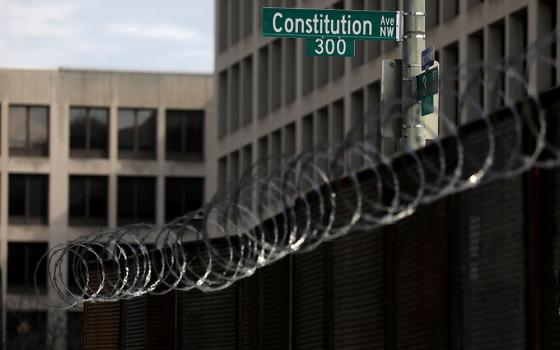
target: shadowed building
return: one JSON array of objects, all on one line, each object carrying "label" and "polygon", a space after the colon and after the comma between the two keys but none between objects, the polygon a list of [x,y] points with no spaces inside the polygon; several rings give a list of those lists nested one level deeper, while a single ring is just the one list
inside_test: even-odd
[{"label": "shadowed building", "polygon": [[[143,222],[161,224],[190,210],[199,208],[205,199],[207,152],[212,146],[207,135],[213,135],[214,125],[210,118],[213,87],[211,75],[160,73],[120,72],[60,69],[56,70],[0,70],[1,135],[0,160],[0,235],[4,331],[9,348],[18,348],[32,341],[35,348],[47,348],[47,343],[63,340],[56,348],[65,348],[65,340],[68,335],[68,349],[74,340],[80,342],[81,314],[72,312],[66,315],[47,310],[36,297],[33,279],[36,263],[50,247],[104,227]],[[38,272],[37,286],[44,295],[54,292],[46,288],[47,275],[43,265]],[[41,331],[48,321],[49,332]]]},{"label": "shadowed building", "polygon": [[[266,38],[262,36],[262,7],[332,8],[339,9],[396,11],[402,8],[402,0],[283,0],[240,1],[217,1],[215,14],[216,46],[215,84],[218,127],[217,153],[211,157],[218,165],[218,187],[222,188],[229,182],[235,182],[256,160],[308,150],[315,145],[342,140],[367,110],[378,110],[380,101],[381,62],[384,58],[401,58],[401,44],[393,42],[356,41],[355,58],[327,57],[307,57],[304,39]],[[436,46],[436,59],[441,63],[441,73],[447,83],[442,89],[464,93],[468,89],[477,105],[493,110],[501,101],[492,85],[479,89],[468,88],[468,79],[453,80],[452,75],[456,73],[456,67],[484,61],[491,64],[524,52],[531,43],[539,42],[556,27],[559,16],[557,0],[484,1],[480,0],[426,0],[426,12],[427,46]],[[558,45],[550,45],[540,53],[544,56],[541,64],[524,65],[516,63],[513,69],[541,91],[556,85],[559,73],[543,62],[547,59],[558,62]],[[469,110],[459,111],[458,100],[451,94],[442,97],[440,108],[447,117],[459,123],[468,122]],[[523,96],[515,79],[503,79],[501,87],[513,99]],[[378,126],[370,122],[367,132],[379,136]],[[496,81],[495,73],[488,73],[485,81]],[[477,76],[477,72],[468,70],[469,75]]]}]

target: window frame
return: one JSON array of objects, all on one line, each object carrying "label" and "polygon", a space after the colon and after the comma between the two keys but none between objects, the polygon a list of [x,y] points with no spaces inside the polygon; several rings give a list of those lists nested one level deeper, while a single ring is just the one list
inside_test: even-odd
[{"label": "window frame", "polygon": [[[110,140],[110,108],[101,106],[96,107],[94,106],[86,106],[74,105],[69,107],[69,143],[68,145],[70,158],[96,158],[107,159],[109,156]],[[106,128],[106,142],[105,149],[92,149],[91,142],[91,110],[103,110],[107,113]],[[86,140],[84,149],[72,148],[71,142],[72,132],[72,109],[85,109],[86,114],[85,133]]]},{"label": "window frame", "polygon": [[[25,295],[35,294],[36,291],[34,278],[35,276],[35,262],[31,262],[31,253],[32,255],[31,247],[36,246],[45,249],[43,254],[47,252],[49,248],[49,244],[46,242],[31,242],[28,241],[24,242],[8,242],[8,251],[14,251],[16,244],[23,248],[23,262],[14,262],[18,265],[23,263],[23,270],[25,273],[21,276],[24,280],[24,284],[14,284],[10,279],[10,255],[8,252],[7,283],[7,290],[8,294]],[[37,285],[39,293],[43,294],[47,294],[47,274],[46,265],[43,264],[44,268],[44,279],[40,285]]]},{"label": "window frame", "polygon": [[168,191],[168,186],[173,182],[180,184],[180,188],[181,208],[180,212],[186,215],[187,211],[188,198],[187,194],[189,188],[188,181],[195,181],[199,183],[201,190],[200,206],[204,205],[204,191],[205,183],[206,179],[203,177],[188,177],[166,176],[165,181],[164,188],[165,192],[164,211],[165,221],[169,222],[177,217],[168,216],[168,198],[169,200]]},{"label": "window frame", "polygon": [[[157,219],[157,177],[153,176],[118,176],[117,179],[117,225],[122,226],[139,223],[152,224],[156,223]],[[139,195],[139,180],[151,180],[153,187],[154,204],[153,207],[153,218],[145,218],[139,217],[139,207],[138,205],[141,195]],[[126,202],[132,203],[133,207],[132,212],[133,212],[132,217],[121,217],[120,212],[120,207],[119,203],[120,201],[119,195],[120,193],[121,181],[132,182],[133,186],[132,194],[133,198],[131,198]]]},{"label": "window frame", "polygon": [[[166,125],[165,146],[166,160],[175,161],[182,161],[201,162],[205,160],[205,129],[206,111],[203,109],[168,109],[165,111]],[[201,133],[200,137],[202,141],[200,145],[200,152],[187,152],[188,134],[187,130],[189,118],[193,117],[194,113],[201,115]],[[179,151],[170,150],[168,146],[169,128],[170,111],[172,113],[182,114],[180,117],[181,123],[180,127],[181,141],[180,139],[181,146]]]},{"label": "window frame", "polygon": [[[8,210],[8,224],[21,226],[32,225],[38,225],[45,226],[49,225],[49,175],[45,174],[27,174],[13,173],[9,174],[8,195],[8,203],[10,202],[12,191],[10,178],[16,176],[24,178],[25,182],[24,186],[25,188],[24,198],[25,214],[22,216],[13,216]],[[33,200],[33,196],[31,193],[31,180],[32,178],[44,180],[45,190],[45,207],[43,209],[45,217],[34,216],[30,215],[30,207],[29,203]]]},{"label": "window frame", "polygon": [[[104,227],[108,225],[109,197],[108,181],[108,176],[100,175],[101,176],[79,175],[69,175],[68,206],[68,226]],[[92,180],[97,180],[104,181],[105,189],[106,210],[104,218],[91,218],[91,207],[90,205],[92,192],[91,189],[91,184]],[[86,188],[84,197],[85,215],[84,217],[73,217],[70,210],[72,193],[71,192],[73,179],[84,179]]]},{"label": "window frame", "polygon": [[[122,108],[118,108],[117,115],[117,143],[118,159],[132,160],[136,159],[155,160],[157,155],[157,126],[158,112],[157,108],[134,108],[124,107]],[[140,144],[138,118],[139,120],[139,112],[144,112],[146,111],[154,113],[153,117],[154,121],[153,138],[153,150],[149,151],[141,150],[139,146]],[[121,114],[124,111],[132,111],[134,116],[133,139],[133,150],[121,149],[121,139],[120,134],[121,130],[120,126]]]},{"label": "window frame", "polygon": [[[50,109],[50,105],[34,104],[10,104],[8,107],[8,147],[10,156],[21,157],[33,157],[48,158],[50,155],[50,117],[51,113]],[[33,108],[44,108],[46,111],[46,134],[47,138],[45,148],[44,150],[40,150],[30,147],[30,110]],[[12,137],[11,131],[12,108],[25,108],[26,142],[25,148],[15,148],[10,145]]]}]

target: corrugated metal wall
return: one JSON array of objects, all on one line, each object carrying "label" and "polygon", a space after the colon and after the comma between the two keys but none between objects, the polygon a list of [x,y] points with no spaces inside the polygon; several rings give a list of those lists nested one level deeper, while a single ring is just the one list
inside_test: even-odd
[{"label": "corrugated metal wall", "polygon": [[525,349],[527,338],[527,304],[528,300],[527,289],[527,258],[526,253],[528,238],[526,234],[523,206],[523,180],[520,178],[511,180],[484,185],[479,190],[467,192],[461,195],[461,277],[463,328],[463,339],[464,349],[482,350],[487,349]]},{"label": "corrugated metal wall", "polygon": [[[559,221],[560,215],[560,174],[551,180],[555,187],[550,226],[542,231],[542,264],[538,265],[542,282],[542,299],[539,314],[530,307],[529,270],[530,231],[526,201],[527,176],[491,183],[422,208],[414,215],[383,231],[357,233],[321,246],[311,253],[294,255],[261,270],[254,276],[223,291],[207,294],[196,291],[168,295],[159,299],[143,297],[124,302],[122,310],[120,304],[89,304],[86,309],[85,349],[289,349],[342,349],[527,349],[535,337],[540,337],[544,349],[560,349],[560,319],[558,315],[552,273],[554,266],[560,265]],[[536,335],[532,328],[536,321],[543,323]],[[177,309],[177,324],[173,317]]]},{"label": "corrugated metal wall", "polygon": [[404,220],[396,227],[395,254],[395,298],[394,302],[396,311],[396,349],[449,349],[450,310],[448,254],[448,229],[446,203],[441,201],[429,207],[420,209],[417,214]]},{"label": "corrugated metal wall", "polygon": [[180,349],[191,350],[228,350],[236,348],[238,330],[237,289],[237,285],[221,291],[210,294],[207,294],[197,291],[186,293],[179,293],[178,302],[178,310],[180,330]]},{"label": "corrugated metal wall", "polygon": [[123,331],[124,337],[123,341],[124,349],[129,350],[142,350],[147,348],[148,340],[148,296],[140,296],[124,303],[123,310],[124,317],[123,318]]},{"label": "corrugated metal wall", "polygon": [[385,342],[384,315],[384,256],[383,251],[384,237],[381,231],[376,232],[358,233],[346,239],[333,242],[332,255],[332,317],[333,345],[334,349],[349,350],[374,349],[383,349]]},{"label": "corrugated metal wall", "polygon": [[[147,342],[152,349],[158,342],[170,349],[315,349],[508,349],[560,349],[560,323],[553,272],[560,264],[560,170],[534,171],[512,179],[493,182],[422,207],[413,215],[392,226],[373,232],[353,233],[346,237],[323,245],[310,253],[296,254],[259,271],[253,276],[223,291],[207,294],[196,291],[172,294],[156,302],[149,298],[126,301],[122,311],[119,303],[87,305],[85,316],[86,349],[134,349]],[[464,147],[478,150],[479,159],[468,158],[464,172],[483,161],[487,146],[484,127],[471,126],[463,131],[468,134]],[[412,179],[401,188],[412,195],[417,188]],[[372,188],[367,182],[368,173],[359,175],[365,191]],[[509,144],[498,145],[498,157],[504,158]],[[510,125],[502,124],[499,131],[506,135],[512,132]],[[157,314],[156,309],[167,310]]]},{"label": "corrugated metal wall", "polygon": [[293,257],[293,338],[293,350],[316,349],[325,349],[326,335],[325,323],[327,319],[325,311],[326,295],[326,266],[324,262],[327,248],[326,244],[307,254],[298,254]]},{"label": "corrugated metal wall", "polygon": [[86,304],[84,310],[84,350],[117,350],[121,349],[121,302],[105,303]]}]

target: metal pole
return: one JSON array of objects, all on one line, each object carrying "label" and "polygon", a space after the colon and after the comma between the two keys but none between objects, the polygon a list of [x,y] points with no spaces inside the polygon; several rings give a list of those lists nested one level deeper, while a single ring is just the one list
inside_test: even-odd
[{"label": "metal pole", "polygon": [[414,150],[424,146],[425,142],[423,131],[424,127],[420,119],[421,111],[416,95],[416,82],[415,77],[422,73],[421,62],[421,56],[422,52],[425,48],[425,40],[426,36],[425,31],[425,0],[404,0],[403,19],[404,30],[403,35],[403,92],[402,96],[403,106],[403,148],[406,150]]}]

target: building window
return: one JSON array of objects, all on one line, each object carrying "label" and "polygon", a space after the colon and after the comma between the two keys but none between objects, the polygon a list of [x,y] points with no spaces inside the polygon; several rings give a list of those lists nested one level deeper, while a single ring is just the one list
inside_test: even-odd
[{"label": "building window", "polygon": [[[47,311],[23,311],[9,310],[6,312],[7,330],[7,337],[6,341],[7,349],[48,349],[49,347],[47,333]],[[57,327],[56,323],[54,323],[54,327]]]},{"label": "building window", "polygon": [[36,268],[38,268],[37,273],[37,286],[40,292],[46,292],[46,283],[47,275],[46,264],[42,263],[36,266],[47,251],[48,247],[48,243],[32,243],[8,242],[8,293],[13,294],[35,294],[35,288],[34,278]]},{"label": "building window", "polygon": [[166,111],[166,156],[168,160],[176,160],[199,161],[203,160],[204,156],[203,152],[204,148],[204,121],[205,111],[171,110]]},{"label": "building window", "polygon": [[105,108],[90,108],[74,107],[70,109],[70,157],[106,158],[108,155],[108,130],[109,110]]},{"label": "building window", "polygon": [[165,202],[165,209],[166,221],[168,222],[191,211],[197,210],[203,205],[204,199],[204,178],[166,178],[166,185],[165,189],[166,193]]},{"label": "building window", "polygon": [[120,109],[118,121],[119,129],[119,158],[126,159],[155,159],[156,117],[156,111],[144,109]]},{"label": "building window", "polygon": [[69,224],[80,226],[107,226],[108,193],[108,184],[107,177],[97,176],[70,176],[69,204]]},{"label": "building window", "polygon": [[17,175],[9,175],[9,224],[39,225],[47,224],[48,220],[48,176],[44,175]]},{"label": "building window", "polygon": [[155,219],[156,195],[155,178],[147,177],[118,177],[118,224],[119,226],[137,223],[154,223]]},{"label": "building window", "polygon": [[49,139],[49,112],[48,107],[32,106],[10,106],[9,134],[10,154],[17,156],[25,156],[44,157],[48,156],[49,151],[49,147],[48,143]]}]

